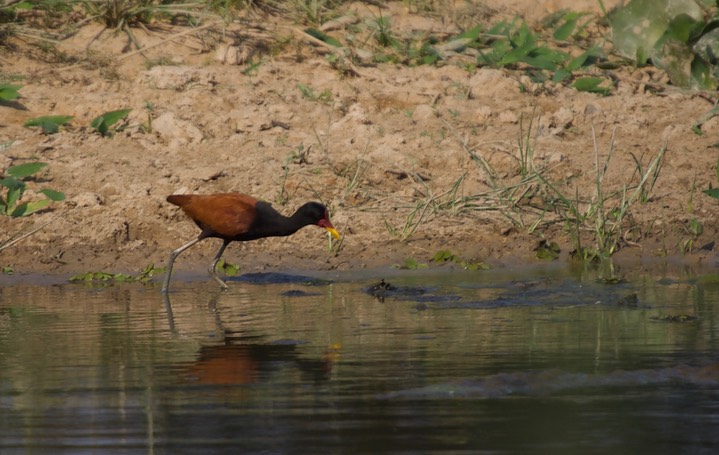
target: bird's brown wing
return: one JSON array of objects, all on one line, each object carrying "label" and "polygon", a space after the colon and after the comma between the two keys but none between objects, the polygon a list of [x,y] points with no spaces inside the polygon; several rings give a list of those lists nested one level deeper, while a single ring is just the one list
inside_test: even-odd
[{"label": "bird's brown wing", "polygon": [[185,213],[196,222],[198,226],[212,236],[231,238],[239,236],[247,232],[255,221],[257,200],[247,195],[236,193],[225,193],[209,195],[189,195],[179,204]]}]

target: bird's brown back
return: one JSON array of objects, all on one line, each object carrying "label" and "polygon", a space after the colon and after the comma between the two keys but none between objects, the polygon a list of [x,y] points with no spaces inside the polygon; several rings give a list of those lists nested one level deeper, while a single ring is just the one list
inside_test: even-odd
[{"label": "bird's brown back", "polygon": [[221,193],[209,195],[171,195],[167,197],[167,201],[178,206],[201,228],[206,236],[210,237],[231,238],[240,236],[247,232],[255,221],[257,200],[250,196],[238,193]]}]

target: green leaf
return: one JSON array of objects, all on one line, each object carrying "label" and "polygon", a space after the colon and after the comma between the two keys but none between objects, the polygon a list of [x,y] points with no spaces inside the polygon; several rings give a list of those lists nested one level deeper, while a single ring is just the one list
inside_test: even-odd
[{"label": "green leaf", "polygon": [[73,119],[73,116],[42,116],[44,117],[39,117],[28,120],[24,124],[25,127],[39,127],[47,134],[53,134],[59,132],[59,127],[64,125]]},{"label": "green leaf", "polygon": [[696,41],[693,45],[692,48],[695,53],[700,56],[706,61],[716,63],[719,55],[719,20],[716,20],[709,23],[705,29],[707,33],[703,33]]},{"label": "green leaf", "polygon": [[9,167],[6,171],[6,174],[19,179],[25,178],[38,172],[49,165],[47,163],[39,162],[31,162]]},{"label": "green leaf", "polygon": [[108,131],[108,127],[106,122],[104,118],[99,118],[99,122],[98,119],[93,120],[92,124],[91,122],[91,127],[95,129],[97,131],[104,136]]},{"label": "green leaf", "polygon": [[61,201],[65,199],[65,194],[62,192],[57,191],[50,189],[43,189],[39,191],[39,192],[46,195],[48,199],[52,200],[53,201]]},{"label": "green leaf", "polygon": [[698,21],[686,14],[680,14],[673,18],[672,18],[668,26],[665,36],[675,39],[683,43],[688,43],[695,30],[697,27]]},{"label": "green leaf", "polygon": [[452,39],[470,39],[471,41],[475,41],[479,39],[484,29],[482,25],[477,25],[470,29],[465,31]]},{"label": "green leaf", "polygon": [[92,120],[90,126],[102,134],[105,135],[114,124],[123,119],[130,113],[132,109],[122,109],[119,110],[107,112],[99,116]]},{"label": "green leaf", "polygon": [[574,71],[584,66],[588,66],[588,62],[596,61],[595,60],[603,55],[601,49],[595,46],[589,49],[580,55],[571,60],[567,65],[567,70]]},{"label": "green leaf", "polygon": [[9,189],[15,189],[24,188],[25,184],[21,181],[13,177],[7,177],[5,178],[0,180],[0,185],[1,185]]},{"label": "green leaf", "polygon": [[691,86],[703,90],[713,90],[717,88],[717,82],[713,75],[711,66],[699,56],[695,54],[695,58],[692,60],[690,69],[691,75]]},{"label": "green leaf", "polygon": [[703,191],[703,192],[711,197],[716,198],[714,199],[719,199],[719,188],[712,188],[704,190]]},{"label": "green leaf", "polygon": [[[653,50],[670,27],[671,20],[681,15],[685,15],[696,21],[701,21],[703,14],[701,7],[693,0],[674,0],[670,2],[658,2],[654,0],[631,0],[625,7],[616,9],[607,16],[612,29],[612,39],[616,52],[628,58],[636,58],[639,65],[644,64],[649,57],[655,58]],[[678,21],[676,32],[680,35],[684,32],[684,19]]]},{"label": "green leaf", "polygon": [[308,28],[303,31],[309,35],[326,43],[336,47],[342,47],[342,44],[336,39],[314,28]]},{"label": "green leaf", "polygon": [[[7,213],[14,208],[17,202],[24,191],[25,187],[25,184],[13,179],[16,182],[20,184],[17,186],[11,186],[5,185],[8,189],[7,196],[6,213]],[[7,178],[3,181],[8,180]]]},{"label": "green leaf", "polygon": [[27,216],[45,208],[50,204],[50,200],[46,199],[42,199],[37,201],[26,202],[17,206],[11,214],[11,217],[16,217]]},{"label": "green leaf", "polygon": [[17,99],[21,96],[18,91],[22,86],[9,84],[0,84],[0,101],[12,101]]},{"label": "green leaf", "polygon": [[561,41],[566,40],[573,32],[576,26],[578,17],[577,18],[575,14],[574,17],[570,16],[563,25],[556,29],[553,35],[554,39]]},{"label": "green leaf", "polygon": [[598,77],[586,77],[582,78],[579,78],[575,80],[573,85],[577,91],[583,91],[605,95],[605,96],[611,94],[611,89],[599,86],[605,80]]}]

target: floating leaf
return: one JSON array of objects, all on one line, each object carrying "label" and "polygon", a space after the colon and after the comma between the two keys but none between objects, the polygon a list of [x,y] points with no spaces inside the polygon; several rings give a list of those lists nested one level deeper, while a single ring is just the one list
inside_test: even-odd
[{"label": "floating leaf", "polygon": [[[16,178],[21,179],[27,177],[36,173],[47,166],[47,163],[39,162],[31,162],[9,167],[5,172],[9,175]],[[2,184],[6,187],[8,185]]]},{"label": "floating leaf", "polygon": [[535,248],[536,255],[539,259],[550,260],[555,260],[559,257],[561,250],[559,245],[555,242],[549,242],[545,240],[541,240]]},{"label": "floating leaf", "polygon": [[235,276],[239,272],[240,268],[239,266],[225,261],[226,260],[222,259],[217,263],[216,269],[218,269],[228,276]]}]

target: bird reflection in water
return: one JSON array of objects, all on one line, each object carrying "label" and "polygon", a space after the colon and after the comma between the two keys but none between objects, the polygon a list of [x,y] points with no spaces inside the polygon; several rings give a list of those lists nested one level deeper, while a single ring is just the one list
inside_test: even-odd
[{"label": "bird reflection in water", "polygon": [[[316,358],[307,358],[297,349],[302,343],[291,341],[262,343],[257,341],[260,337],[254,336],[250,337],[239,335],[225,328],[217,304],[219,294],[215,294],[208,304],[208,308],[214,315],[217,332],[223,334],[222,344],[202,346],[197,353],[195,361],[189,364],[184,364],[181,369],[183,380],[198,385],[216,386],[253,384],[269,378],[272,373],[290,368],[296,369],[301,375],[302,381],[315,382],[330,380],[333,367],[339,357],[339,345],[330,345],[324,354]],[[167,312],[169,328],[173,332],[177,333],[169,294],[165,293],[163,297]]]}]

